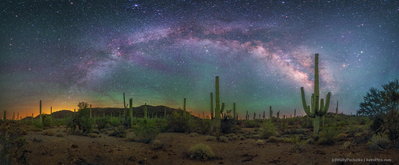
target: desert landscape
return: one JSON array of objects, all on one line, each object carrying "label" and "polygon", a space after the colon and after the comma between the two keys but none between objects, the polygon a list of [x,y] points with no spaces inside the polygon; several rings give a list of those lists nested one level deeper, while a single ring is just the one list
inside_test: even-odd
[{"label": "desert landscape", "polygon": [[239,165],[358,165],[399,165],[399,0],[225,0],[0,0],[0,165]]}]

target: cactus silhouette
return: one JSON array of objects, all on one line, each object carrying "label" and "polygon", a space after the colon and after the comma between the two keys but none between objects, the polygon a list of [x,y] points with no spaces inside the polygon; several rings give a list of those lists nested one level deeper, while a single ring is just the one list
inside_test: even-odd
[{"label": "cactus silhouette", "polygon": [[280,110],[279,112],[278,110],[277,115],[277,119],[279,119]]},{"label": "cactus silhouette", "polygon": [[148,118],[148,114],[147,105],[145,102],[144,109],[144,118],[147,119]]},{"label": "cactus silhouette", "polygon": [[213,100],[213,94],[211,91],[210,96],[210,111],[211,119],[215,118],[214,117],[214,113]]},{"label": "cactus silhouette", "polygon": [[186,113],[186,98],[184,98],[183,105],[183,109]]},{"label": "cactus silhouette", "polygon": [[257,119],[256,118],[256,112],[254,112],[253,116],[253,120]]},{"label": "cactus silhouette", "polygon": [[4,111],[3,114],[3,119],[4,121],[7,120],[7,111]]},{"label": "cactus silhouette", "polygon": [[131,122],[129,122],[131,129],[133,125],[133,100],[131,97],[129,100],[129,121]]},{"label": "cactus silhouette", "polygon": [[249,114],[247,110],[246,113],[246,120],[249,120]]},{"label": "cactus silhouette", "polygon": [[89,118],[91,119],[93,117],[92,110],[92,105],[90,103],[89,108]]},{"label": "cactus silhouette", "polygon": [[221,110],[220,100],[219,85],[219,76],[216,76],[215,79],[215,107],[216,105],[215,110],[215,122],[214,122],[215,124],[216,134],[218,138],[220,135],[220,134],[221,120],[220,122],[221,111],[224,107],[223,105]]},{"label": "cactus silhouette", "polygon": [[266,115],[266,111],[263,111],[263,113],[262,118],[265,119]]},{"label": "cactus silhouette", "polygon": [[237,119],[236,108],[236,103],[233,103],[233,119],[237,120],[238,118]]},{"label": "cactus silhouette", "polygon": [[329,107],[331,92],[328,92],[327,97],[326,95],[326,99],[325,103],[323,98],[319,101],[320,96],[319,85],[319,79],[318,60],[319,54],[315,54],[314,79],[314,92],[311,97],[311,103],[309,106],[306,102],[305,94],[304,89],[305,88],[301,87],[301,94],[303,107],[305,112],[309,117],[313,118],[313,130],[315,134],[319,134],[320,122],[320,118],[324,116],[327,112]]},{"label": "cactus silhouette", "polygon": [[294,119],[296,116],[296,109],[294,109]]},{"label": "cactus silhouette", "polygon": [[336,109],[336,114],[338,114],[338,102],[337,100]]},{"label": "cactus silhouette", "polygon": [[42,110],[42,100],[40,100],[39,103],[39,121],[40,119],[39,123],[40,121],[40,126],[43,126]]},{"label": "cactus silhouette", "polygon": [[269,118],[272,119],[273,117],[273,113],[272,106],[270,106],[269,109]]}]

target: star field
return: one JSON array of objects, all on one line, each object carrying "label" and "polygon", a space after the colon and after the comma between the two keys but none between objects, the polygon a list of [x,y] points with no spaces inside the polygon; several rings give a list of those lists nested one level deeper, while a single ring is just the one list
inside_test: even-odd
[{"label": "star field", "polygon": [[0,40],[0,105],[3,109],[29,115],[38,109],[38,101],[42,98],[46,112],[51,105],[55,109],[74,109],[79,101],[85,101],[99,107],[122,107],[122,92],[134,99],[134,106],[145,104],[182,107],[183,97],[188,98],[188,109],[195,113],[209,112],[209,92],[213,91],[214,76],[218,75],[221,79],[221,100],[226,103],[228,109],[232,109],[232,103],[236,101],[238,110],[241,114],[266,110],[271,105],[275,111],[281,111],[281,115],[292,113],[295,108],[304,114],[301,107],[299,87],[304,86],[308,94],[311,90],[313,79],[313,53],[320,53],[320,65],[321,91],[324,96],[328,91],[332,91],[332,102],[329,110],[335,109],[335,102],[340,101],[340,111],[347,113],[354,113],[367,90],[372,87],[378,87],[391,80],[398,78],[399,68],[399,1],[393,1],[264,1],[190,1],[186,0],[172,1],[150,1],[128,0],[102,1],[8,1],[0,2]]}]

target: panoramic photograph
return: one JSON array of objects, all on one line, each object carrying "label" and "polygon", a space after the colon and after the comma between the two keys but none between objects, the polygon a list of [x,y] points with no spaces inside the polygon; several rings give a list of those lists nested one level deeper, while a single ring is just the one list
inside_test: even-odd
[{"label": "panoramic photograph", "polygon": [[399,1],[392,0],[205,0],[0,0],[0,165],[222,165],[268,165],[383,164],[399,164]]}]

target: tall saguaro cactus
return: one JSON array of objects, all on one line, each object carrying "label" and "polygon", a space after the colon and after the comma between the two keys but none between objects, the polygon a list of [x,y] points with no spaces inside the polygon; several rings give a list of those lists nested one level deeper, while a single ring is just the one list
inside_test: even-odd
[{"label": "tall saguaro cactus", "polygon": [[42,100],[40,100],[39,103],[39,120],[41,121],[39,121],[41,126],[43,126],[42,110]]},{"label": "tall saguaro cactus", "polygon": [[184,98],[183,103],[183,109],[186,113],[186,98]]},{"label": "tall saguaro cactus", "polygon": [[213,99],[213,94],[211,91],[210,96],[210,114],[212,120],[214,118],[214,114]]},{"label": "tall saguaro cactus", "polygon": [[338,114],[338,102],[337,100],[336,109],[336,114]]},{"label": "tall saguaro cactus", "polygon": [[144,109],[144,118],[147,119],[148,117],[148,112],[147,105],[145,102]]},{"label": "tall saguaro cactus", "polygon": [[269,118],[272,119],[273,117],[273,113],[272,106],[269,106]]},{"label": "tall saguaro cactus", "polygon": [[326,99],[325,103],[323,98],[319,101],[320,96],[319,85],[319,79],[318,60],[319,54],[315,54],[314,77],[314,91],[311,97],[311,103],[309,106],[306,102],[305,94],[304,89],[305,88],[301,87],[301,92],[302,102],[304,110],[309,117],[313,118],[313,129],[315,134],[319,134],[320,122],[320,118],[322,118],[327,112],[329,107],[331,92],[328,92],[327,97],[326,95]]},{"label": "tall saguaro cactus", "polygon": [[129,115],[130,127],[134,126],[133,125],[133,100],[131,97],[129,100]]},{"label": "tall saguaro cactus", "polygon": [[294,119],[296,116],[296,109],[294,109]]},{"label": "tall saguaro cactus", "polygon": [[215,79],[215,124],[216,134],[219,138],[220,132],[221,123],[220,119],[221,113],[220,115],[221,111],[220,97],[219,84],[219,76],[216,76]]},{"label": "tall saguaro cactus", "polygon": [[5,115],[7,115],[7,111],[4,111],[3,114],[3,119],[4,121],[7,120],[7,116]]},{"label": "tall saguaro cactus", "polygon": [[246,120],[249,120],[249,114],[247,110],[246,113]]},{"label": "tall saguaro cactus", "polygon": [[92,105],[90,103],[89,108],[89,118],[91,119],[93,117],[92,110]]},{"label": "tall saguaro cactus", "polygon": [[233,119],[237,120],[238,118],[236,114],[236,103],[233,103]]}]

